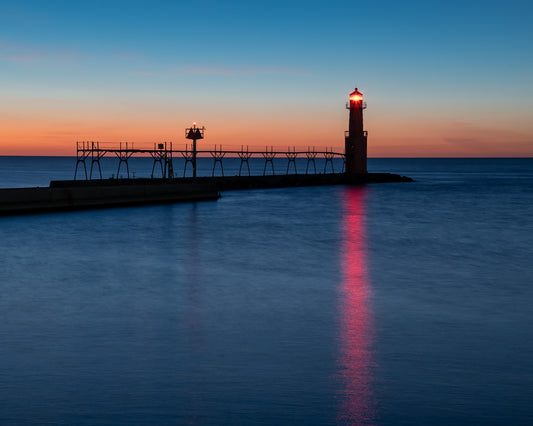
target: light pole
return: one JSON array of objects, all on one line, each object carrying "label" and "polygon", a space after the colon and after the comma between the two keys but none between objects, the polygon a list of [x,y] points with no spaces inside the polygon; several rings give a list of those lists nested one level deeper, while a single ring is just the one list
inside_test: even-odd
[{"label": "light pole", "polygon": [[193,126],[190,128],[186,128],[185,133],[185,138],[193,140],[193,146],[192,150],[193,152],[192,162],[193,168],[193,178],[196,178],[196,160],[197,156],[196,141],[204,138],[205,127],[199,128],[197,127],[197,123],[193,121]]}]

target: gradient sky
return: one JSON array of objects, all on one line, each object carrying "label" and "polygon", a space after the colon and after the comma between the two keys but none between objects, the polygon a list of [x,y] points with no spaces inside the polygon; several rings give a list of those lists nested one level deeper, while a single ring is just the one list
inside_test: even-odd
[{"label": "gradient sky", "polygon": [[341,149],[348,118],[345,103],[356,85],[364,94],[369,107],[365,111],[365,126],[369,133],[369,155],[376,157],[452,157],[533,156],[533,3],[529,1],[316,1],[117,1],[48,1],[0,1],[0,155],[74,155],[76,140],[155,142],[171,140],[176,144],[185,143],[184,130],[194,120],[207,127],[205,144],[265,146],[331,146]]}]

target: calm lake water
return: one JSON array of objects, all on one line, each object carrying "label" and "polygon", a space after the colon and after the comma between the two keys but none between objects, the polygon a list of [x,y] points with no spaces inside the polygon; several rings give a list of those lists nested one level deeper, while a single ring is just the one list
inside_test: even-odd
[{"label": "calm lake water", "polygon": [[[0,218],[0,424],[201,424],[328,424],[529,424],[533,423],[533,159],[370,159],[369,171],[390,171],[414,177],[415,183],[320,187],[224,192],[220,201]],[[76,159],[72,158],[0,157],[0,187],[47,186],[49,179],[72,179]],[[149,174],[152,161],[139,159],[132,167],[139,176]],[[211,174],[212,162],[200,159],[201,174]],[[116,161],[103,166],[106,175],[116,172]],[[262,170],[263,162],[255,162],[253,168]],[[232,175],[235,165],[225,166]]]}]

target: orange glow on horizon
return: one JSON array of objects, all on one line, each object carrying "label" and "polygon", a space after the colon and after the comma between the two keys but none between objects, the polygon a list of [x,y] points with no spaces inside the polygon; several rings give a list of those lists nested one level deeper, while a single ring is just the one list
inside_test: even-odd
[{"label": "orange glow on horizon", "polygon": [[[24,109],[20,104],[15,108],[0,110],[0,155],[72,156],[76,156],[76,141],[99,141],[103,143],[133,142],[137,145],[147,146],[171,140],[176,147],[187,144],[182,131],[192,123],[188,119],[176,122],[176,114],[185,117],[190,116],[191,112],[161,108],[118,111],[101,111],[93,107],[82,110],[37,107]],[[511,126],[506,123],[486,123],[480,119],[462,123],[446,117],[423,117],[416,111],[402,111],[377,105],[365,112],[366,128],[369,132],[368,151],[370,157],[533,157],[533,126],[518,121]],[[241,112],[229,109],[218,111],[193,111],[194,115],[202,114],[204,123],[210,130],[202,146],[218,144],[225,148],[247,146],[253,151],[272,145],[281,147],[294,146],[305,151],[307,147],[333,147],[335,151],[344,151],[344,132],[348,127],[348,115],[342,110],[329,110],[325,112],[319,109],[304,112],[299,110],[247,110],[246,119],[236,127],[235,118]],[[288,114],[291,118],[291,126],[286,125]]]},{"label": "orange glow on horizon", "polygon": [[[36,117],[15,116],[8,119],[0,117],[0,155],[76,156],[76,141],[98,141],[105,144],[114,144],[127,141],[132,142],[137,146],[153,146],[153,143],[173,142],[176,149],[190,142],[183,136],[183,129],[191,126],[189,120],[177,124],[174,117],[165,117],[156,119],[139,117],[86,117],[82,119],[75,119],[58,115],[50,116],[44,114]],[[344,116],[337,120],[335,134],[326,126],[309,126],[309,120],[313,123],[318,122],[318,117],[314,115],[295,117],[290,127],[286,128],[286,113],[282,117],[253,115],[236,129],[233,118],[233,114],[222,112],[216,115],[208,115],[203,123],[211,130],[201,146],[221,145],[226,149],[249,146],[250,150],[264,150],[264,146],[282,147],[285,151],[287,146],[295,146],[302,151],[314,146],[318,148],[333,147],[334,151],[344,151]]]}]

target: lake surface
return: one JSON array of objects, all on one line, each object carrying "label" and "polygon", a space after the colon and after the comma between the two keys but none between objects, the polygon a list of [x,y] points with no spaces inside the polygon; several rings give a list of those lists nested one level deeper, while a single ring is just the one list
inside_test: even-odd
[{"label": "lake surface", "polygon": [[[369,171],[389,171],[413,177],[416,183],[373,184],[362,187],[336,186],[224,192],[219,201],[0,218],[0,424],[321,424],[529,424],[533,422],[533,159],[370,159]],[[72,179],[76,159],[47,157],[0,157],[0,187],[47,186],[49,179]],[[151,160],[137,159],[137,177],[151,171]],[[211,175],[212,161],[201,159],[200,174]],[[103,166],[106,175],[116,172],[116,161]],[[255,162],[252,169],[262,171],[263,162]],[[231,175],[236,167],[224,165]]]}]

